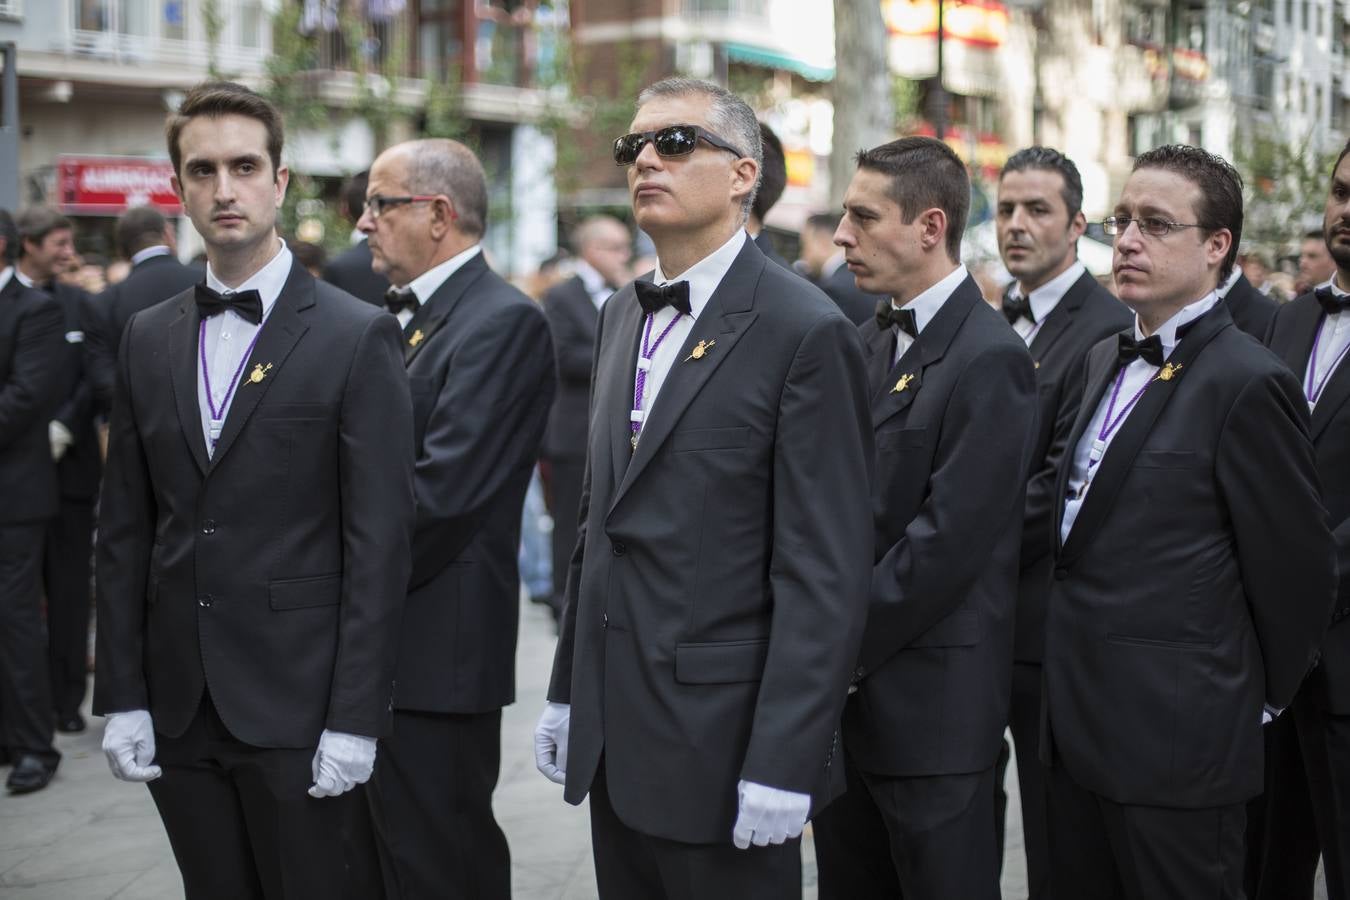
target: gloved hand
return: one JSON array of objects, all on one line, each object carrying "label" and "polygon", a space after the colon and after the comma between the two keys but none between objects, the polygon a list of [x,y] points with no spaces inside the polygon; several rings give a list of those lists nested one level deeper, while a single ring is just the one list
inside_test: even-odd
[{"label": "gloved hand", "polygon": [[559,784],[565,784],[570,720],[570,705],[549,702],[539,720],[534,733],[535,757],[537,769],[548,779]]},{"label": "gloved hand", "polygon": [[790,792],[742,780],[738,782],[739,812],[733,831],[733,842],[738,849],[746,849],[752,844],[759,846],[784,843],[787,839],[800,837],[810,811],[810,795]]},{"label": "gloved hand", "polygon": [[49,440],[52,457],[54,461],[59,462],[69,448],[74,442],[74,437],[71,431],[60,421],[54,420],[49,423]]},{"label": "gloved hand", "polygon": [[326,730],[322,733],[312,764],[314,783],[307,792],[313,798],[335,797],[350,790],[357,784],[365,783],[371,776],[375,760],[377,743],[375,738]]},{"label": "gloved hand", "polygon": [[136,782],[147,782],[162,776],[161,768],[152,764],[156,753],[155,737],[150,713],[146,709],[108,714],[102,742],[102,747],[113,775],[120,780]]},{"label": "gloved hand", "polygon": [[1262,726],[1269,724],[1274,721],[1285,710],[1282,708],[1277,708],[1265,703],[1262,715]]}]

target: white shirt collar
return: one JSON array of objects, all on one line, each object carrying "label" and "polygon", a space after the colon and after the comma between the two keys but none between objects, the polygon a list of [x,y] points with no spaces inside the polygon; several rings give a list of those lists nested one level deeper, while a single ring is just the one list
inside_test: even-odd
[{"label": "white shirt collar", "polygon": [[160,244],[145,248],[131,256],[130,262],[133,267],[146,260],[154,257],[170,255],[171,251],[167,245]]},{"label": "white shirt collar", "polygon": [[16,271],[14,266],[8,266],[1,270],[0,271],[0,291],[3,291],[10,281]]},{"label": "white shirt collar", "polygon": [[454,273],[481,251],[481,244],[475,244],[467,249],[430,269],[413,279],[408,285],[417,297],[419,302],[425,304]]},{"label": "white shirt collar", "polygon": [[283,242],[278,238],[278,252],[271,260],[237,287],[231,288],[227,286],[216,277],[208,260],[206,271],[206,285],[219,293],[238,292],[248,290],[258,290],[261,300],[265,318],[278,298],[292,269],[292,254]]},{"label": "white shirt collar", "polygon": [[[1081,261],[1075,261],[1070,267],[1054,278],[1032,291],[1029,298],[1030,306],[1036,322],[1042,322],[1057,306],[1067,292],[1087,270]],[[1014,282],[1014,292],[1021,297],[1021,286]]]},{"label": "white shirt collar", "polygon": [[[1215,306],[1221,300],[1216,290],[1212,291],[1200,300],[1184,307],[1176,313],[1154,332],[1160,339],[1165,357],[1170,355],[1178,342],[1177,333],[1178,329],[1197,319]],[[1134,329],[1135,341],[1143,340],[1144,336],[1140,328],[1138,317],[1136,314]]]},{"label": "white shirt collar", "polygon": [[918,295],[902,307],[914,311],[916,330],[920,333],[938,312],[946,301],[969,275],[964,264],[959,264],[950,274]]},{"label": "white shirt collar", "polygon": [[577,258],[574,263],[574,273],[582,280],[585,290],[592,296],[603,293],[612,293],[604,277],[592,266],[583,259]]},{"label": "white shirt collar", "polygon": [[1334,275],[1321,285],[1316,286],[1319,288],[1324,287],[1329,287],[1337,296],[1344,296],[1350,293],[1350,291],[1341,288],[1336,282],[1336,276]]},{"label": "white shirt collar", "polygon": [[714,292],[729,270],[749,237],[744,228],[739,228],[725,244],[689,268],[677,279],[670,279],[665,276],[658,258],[654,275],[656,284],[663,285],[675,280],[689,281],[689,296],[692,318],[697,319]]},{"label": "white shirt collar", "polygon": [[1243,274],[1239,266],[1234,265],[1233,269],[1228,278],[1223,284],[1218,287],[1216,295],[1220,298],[1225,298]]},{"label": "white shirt collar", "polygon": [[846,264],[845,255],[841,250],[824,263],[821,269],[821,279],[830,277],[841,267]]},{"label": "white shirt collar", "polygon": [[12,267],[14,277],[24,286],[30,288],[36,288],[36,283],[31,279],[16,265]]}]

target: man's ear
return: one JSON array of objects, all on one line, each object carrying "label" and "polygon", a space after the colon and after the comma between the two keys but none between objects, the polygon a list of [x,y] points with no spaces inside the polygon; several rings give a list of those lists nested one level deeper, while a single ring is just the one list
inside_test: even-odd
[{"label": "man's ear", "polygon": [[942,209],[935,207],[924,211],[919,215],[920,231],[920,238],[923,249],[929,252],[945,243],[948,221],[946,214]]}]

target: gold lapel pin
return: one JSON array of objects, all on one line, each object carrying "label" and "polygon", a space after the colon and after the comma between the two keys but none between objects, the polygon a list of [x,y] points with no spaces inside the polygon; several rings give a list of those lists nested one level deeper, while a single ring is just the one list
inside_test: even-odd
[{"label": "gold lapel pin", "polygon": [[415,348],[424,340],[425,336],[421,329],[418,329],[409,337],[408,342],[410,346]]},{"label": "gold lapel pin", "polygon": [[255,385],[262,382],[272,367],[272,363],[268,363],[264,366],[263,364],[256,364],[249,376],[249,381]]},{"label": "gold lapel pin", "polygon": [[1185,366],[1179,364],[1175,365],[1168,361],[1159,372],[1157,378],[1162,381],[1172,381]]},{"label": "gold lapel pin", "polygon": [[691,354],[683,361],[697,360],[702,359],[715,344],[715,340],[706,341],[700,340],[698,344],[693,348]]},{"label": "gold lapel pin", "polygon": [[902,375],[892,389],[890,393],[897,393],[905,391],[915,376],[911,373],[907,373]]}]

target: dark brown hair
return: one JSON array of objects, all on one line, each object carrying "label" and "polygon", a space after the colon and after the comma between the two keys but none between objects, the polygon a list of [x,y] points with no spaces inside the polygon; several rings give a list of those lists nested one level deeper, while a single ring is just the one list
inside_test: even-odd
[{"label": "dark brown hair", "polygon": [[221,81],[210,81],[199,84],[191,89],[175,113],[169,117],[166,126],[168,148],[175,173],[181,177],[181,153],[179,142],[182,131],[192,119],[203,116],[216,118],[227,115],[237,115],[255,119],[264,125],[267,135],[267,148],[275,177],[280,167],[284,136],[281,116],[268,100],[255,92],[237,83]]},{"label": "dark brown hair", "polygon": [[1219,272],[1219,285],[1223,284],[1231,274],[1236,261],[1244,220],[1242,192],[1243,180],[1235,168],[1225,160],[1200,148],[1188,145],[1175,144],[1162,146],[1146,152],[1136,158],[1132,171],[1149,168],[1167,171],[1182,177],[1196,185],[1201,195],[1195,210],[1198,225],[1211,233],[1221,229],[1230,230],[1231,244]]},{"label": "dark brown hair", "polygon": [[950,260],[959,263],[961,244],[970,205],[970,184],[965,165],[945,143],[929,137],[913,136],[899,139],[869,150],[859,151],[855,159],[859,168],[881,173],[890,177],[891,187],[890,196],[897,204],[907,225],[926,209],[940,208],[947,217],[945,248]]}]

